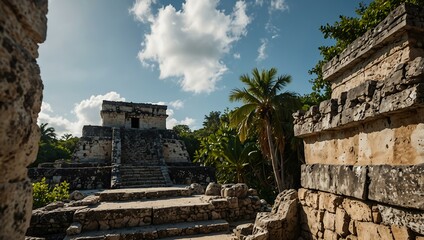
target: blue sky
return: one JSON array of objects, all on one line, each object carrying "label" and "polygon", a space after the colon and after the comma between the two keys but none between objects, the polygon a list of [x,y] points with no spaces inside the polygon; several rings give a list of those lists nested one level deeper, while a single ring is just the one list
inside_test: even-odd
[{"label": "blue sky", "polygon": [[231,89],[243,87],[238,79],[240,75],[250,73],[253,68],[266,69],[276,67],[280,74],[290,74],[293,80],[286,90],[303,94],[311,92],[309,71],[320,58],[318,46],[331,44],[330,40],[325,40],[319,30],[319,26],[336,21],[339,15],[354,16],[354,11],[360,0],[253,0],[249,1],[207,0],[189,0],[181,1],[159,0],[50,0],[49,5],[47,41],[40,45],[38,61],[44,85],[44,94],[42,110],[39,116],[39,122],[46,122],[55,127],[59,135],[69,133],[79,136],[83,125],[100,125],[100,106],[102,99],[168,104],[168,116],[167,125],[170,129],[174,124],[187,124],[193,129],[201,128],[204,117],[212,111],[223,111],[226,107],[233,108],[240,104],[227,101]]}]

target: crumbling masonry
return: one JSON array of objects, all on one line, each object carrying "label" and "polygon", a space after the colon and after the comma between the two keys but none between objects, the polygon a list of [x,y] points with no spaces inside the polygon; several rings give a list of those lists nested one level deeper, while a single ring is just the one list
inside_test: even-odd
[{"label": "crumbling masonry", "polygon": [[304,140],[306,164],[302,166],[302,188],[298,193],[301,206],[301,238],[306,239],[371,239],[375,240],[406,239],[423,239],[424,231],[424,9],[411,5],[402,5],[391,13],[384,21],[348,46],[345,51],[325,65],[323,69],[324,79],[332,83],[332,99],[310,108],[307,112],[299,112],[295,114],[295,135]]}]

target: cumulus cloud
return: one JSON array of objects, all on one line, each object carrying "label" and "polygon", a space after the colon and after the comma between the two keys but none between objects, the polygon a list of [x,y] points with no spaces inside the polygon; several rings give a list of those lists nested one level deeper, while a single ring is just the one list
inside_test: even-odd
[{"label": "cumulus cloud", "polygon": [[169,102],[169,105],[174,108],[178,110],[179,109],[183,108],[184,107],[184,103],[183,101],[178,99],[178,100],[173,101]]},{"label": "cumulus cloud", "polygon": [[65,133],[70,133],[76,136],[81,136],[82,127],[85,125],[101,125],[101,120],[100,113],[101,105],[103,100],[120,101],[125,101],[125,98],[121,97],[118,93],[112,91],[103,95],[92,95],[90,98],[83,100],[75,105],[71,113],[74,117],[75,120],[70,120],[62,116],[56,115],[55,114],[50,104],[46,102],[42,103],[41,111],[39,114],[38,123],[47,123],[54,128],[59,136],[63,135]]},{"label": "cumulus cloud", "polygon": [[241,56],[240,53],[234,53],[233,56],[235,59],[240,59]]},{"label": "cumulus cloud", "polygon": [[153,15],[151,11],[151,5],[156,3],[156,0],[136,0],[135,4],[133,6],[129,11],[130,11],[130,13],[134,15],[138,21],[144,22],[153,21]]},{"label": "cumulus cloud", "polygon": [[288,6],[286,2],[284,1],[286,0],[271,0],[270,7],[270,11],[276,10],[277,11],[283,11],[288,10]]},{"label": "cumulus cloud", "polygon": [[222,59],[224,55],[229,53],[232,44],[247,34],[246,26],[252,21],[246,13],[246,3],[242,0],[237,1],[231,13],[227,14],[222,10],[217,9],[220,0],[186,0],[179,12],[171,5],[160,8],[156,14],[152,14],[150,5],[153,1],[142,0],[136,1],[132,9],[142,9],[138,11],[131,11],[137,19],[150,25],[150,33],[146,34],[142,45],[142,49],[137,56],[144,66],[156,65],[160,72],[160,79],[174,77],[178,79],[182,90],[197,93],[209,93],[215,90],[217,83],[228,69]]},{"label": "cumulus cloud", "polygon": [[266,39],[261,39],[261,44],[259,48],[258,49],[258,57],[257,55],[256,61],[260,61],[264,60],[268,57],[266,53],[266,49],[268,44],[268,40]]},{"label": "cumulus cloud", "polygon": [[187,117],[183,120],[179,121],[174,117],[174,110],[172,109],[167,109],[167,113],[168,117],[166,121],[166,125],[167,129],[171,129],[175,126],[180,124],[190,126],[188,127],[193,128],[196,122],[196,120],[192,118]]}]

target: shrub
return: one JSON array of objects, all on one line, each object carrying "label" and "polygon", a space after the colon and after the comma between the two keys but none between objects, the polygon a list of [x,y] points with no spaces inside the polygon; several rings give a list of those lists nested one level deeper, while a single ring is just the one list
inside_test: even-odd
[{"label": "shrub", "polygon": [[53,188],[49,186],[46,182],[46,178],[41,178],[43,179],[39,182],[32,183],[33,187],[33,208],[39,208],[44,206],[55,201],[59,201],[70,198],[69,197],[69,185],[70,184],[65,181],[55,185]]}]

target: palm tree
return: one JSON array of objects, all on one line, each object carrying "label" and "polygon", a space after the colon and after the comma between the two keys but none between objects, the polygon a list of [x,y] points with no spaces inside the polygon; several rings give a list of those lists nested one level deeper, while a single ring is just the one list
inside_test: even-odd
[{"label": "palm tree", "polygon": [[40,126],[41,137],[40,139],[41,141],[46,143],[51,142],[55,140],[56,140],[56,136],[55,129],[52,127],[47,127],[48,123],[41,123]]},{"label": "palm tree", "polygon": [[295,103],[297,98],[295,94],[289,92],[279,93],[291,81],[291,77],[288,75],[277,76],[277,70],[274,68],[260,71],[256,68],[252,70],[252,78],[248,75],[241,75],[240,80],[248,87],[241,89],[233,89],[230,94],[229,98],[231,102],[238,101],[242,101],[244,105],[234,110],[230,116],[230,124],[237,129],[240,139],[243,143],[250,135],[257,134],[258,140],[261,150],[266,157],[271,160],[273,170],[278,189],[281,193],[285,188],[284,183],[284,163],[283,158],[285,147],[285,142],[284,125],[282,119],[286,119],[285,115],[291,113],[291,109],[297,107]]}]

